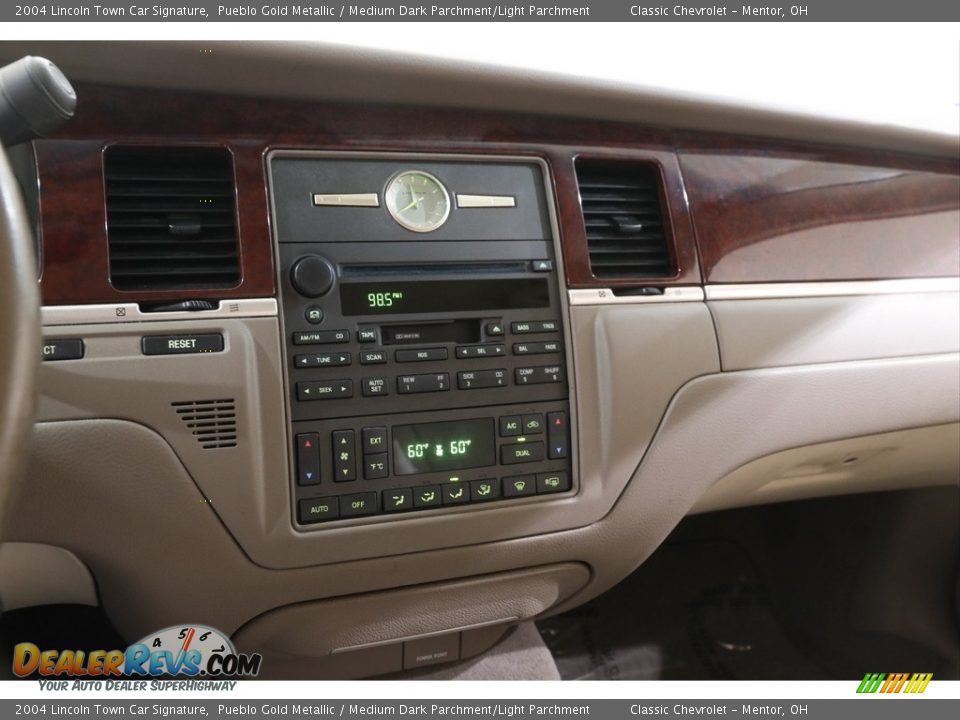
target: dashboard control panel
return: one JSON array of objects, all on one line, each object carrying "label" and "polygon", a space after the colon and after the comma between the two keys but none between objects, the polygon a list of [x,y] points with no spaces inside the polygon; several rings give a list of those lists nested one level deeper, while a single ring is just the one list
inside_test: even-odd
[{"label": "dashboard control panel", "polygon": [[[271,190],[277,248],[289,411],[294,523],[305,530],[377,516],[397,518],[421,511],[447,512],[475,509],[489,502],[527,502],[577,489],[572,470],[568,376],[560,284],[542,166],[528,161],[355,157],[278,150],[270,155]],[[476,197],[511,198],[511,202],[478,203]]]}]

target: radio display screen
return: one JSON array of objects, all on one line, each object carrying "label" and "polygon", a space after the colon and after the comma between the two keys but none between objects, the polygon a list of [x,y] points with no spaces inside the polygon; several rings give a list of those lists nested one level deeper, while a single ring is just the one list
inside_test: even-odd
[{"label": "radio display screen", "polygon": [[343,316],[378,315],[412,313],[473,311],[533,308],[549,307],[549,287],[546,278],[519,279],[398,281],[394,282],[345,282],[340,285],[341,308]]},{"label": "radio display screen", "polygon": [[487,466],[496,464],[496,448],[494,418],[482,418],[467,420],[395,426],[393,431],[394,474],[401,475],[425,473]]}]

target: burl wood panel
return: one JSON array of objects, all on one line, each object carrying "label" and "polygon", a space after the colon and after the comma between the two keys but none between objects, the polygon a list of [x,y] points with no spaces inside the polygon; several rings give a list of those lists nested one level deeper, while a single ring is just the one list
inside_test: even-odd
[{"label": "burl wood panel", "polygon": [[[700,284],[702,263],[708,282],[851,279],[957,274],[957,167],[948,161],[878,155],[846,149],[798,146],[757,139],[679,132],[622,123],[470,111],[367,105],[318,104],[86,85],[78,85],[78,114],[51,139],[35,142],[41,184],[42,290],[46,304],[176,299],[184,296],[224,298],[270,296],[275,289],[263,155],[271,148],[515,155],[544,158],[550,167],[567,279],[570,287]],[[167,145],[220,144],[233,151],[238,185],[238,223],[241,247],[241,284],[229,290],[120,292],[109,283],[101,157],[102,148],[112,142]],[[677,272],[670,277],[628,281],[596,280],[590,271],[574,168],[577,156],[653,162],[660,168],[669,211],[667,233]]]},{"label": "burl wood panel", "polygon": [[938,171],[919,169],[909,164],[893,165],[837,162],[800,153],[757,155],[753,149],[696,152],[680,152],[680,160],[693,214],[705,282],[719,283],[884,279],[950,276],[960,275],[960,176],[947,165]]},{"label": "burl wood panel", "polygon": [[[233,288],[162,291],[119,291],[110,284],[102,158],[106,140],[56,140],[36,141],[35,151],[40,183],[40,213],[42,240],[42,263],[41,286],[44,303],[53,305],[98,302],[126,302],[194,298],[228,298],[272,296],[274,287],[272,254],[267,221],[267,204],[261,159],[262,147],[230,142],[223,143],[233,151],[237,184],[237,224],[240,246],[241,281]],[[135,135],[123,142],[147,142]]]},{"label": "burl wood panel", "polygon": [[[551,167],[568,283],[573,287],[635,285],[637,281],[595,281],[590,272],[573,162],[576,155],[644,160],[660,166],[670,210],[667,227],[677,272],[670,277],[651,280],[648,284],[699,284],[699,264],[676,157],[664,132],[655,129],[534,116],[366,105],[326,105],[80,85],[78,114],[51,139],[35,142],[43,200],[40,216],[44,250],[42,276],[44,302],[52,304],[173,299],[185,296],[228,298],[272,295],[274,288],[264,158],[269,148],[518,155],[544,158]],[[109,143],[162,144],[221,144],[234,153],[238,186],[238,222],[241,244],[241,283],[234,289],[203,291],[119,291],[110,286],[100,152]]]}]

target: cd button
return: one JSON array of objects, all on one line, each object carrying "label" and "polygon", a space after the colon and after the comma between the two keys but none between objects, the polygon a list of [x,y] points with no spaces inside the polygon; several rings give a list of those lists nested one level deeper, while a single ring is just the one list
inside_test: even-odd
[{"label": "cd button", "polygon": [[307,331],[295,332],[293,335],[293,341],[294,345],[304,345],[323,344],[344,343],[349,342],[350,334],[348,330],[329,330],[325,331]]},{"label": "cd button", "polygon": [[497,369],[495,370],[461,371],[457,373],[458,389],[478,389],[500,387],[506,386],[508,381],[507,369]]}]

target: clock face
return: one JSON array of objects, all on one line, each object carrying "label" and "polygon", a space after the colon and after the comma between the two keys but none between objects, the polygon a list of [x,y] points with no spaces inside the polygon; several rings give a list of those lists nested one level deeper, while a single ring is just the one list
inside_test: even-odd
[{"label": "clock face", "polygon": [[434,231],[443,225],[449,217],[450,209],[450,197],[445,187],[435,176],[422,171],[410,170],[399,173],[388,182],[384,193],[387,210],[397,223],[409,230],[422,233]]}]

